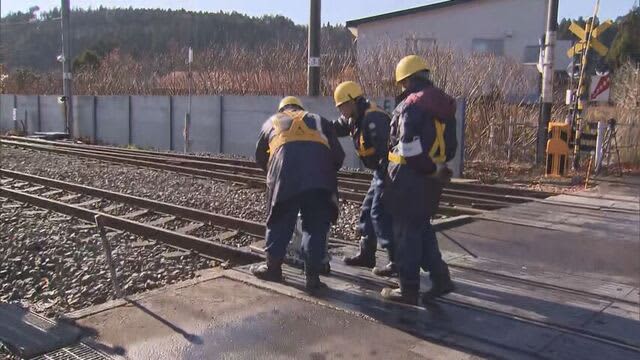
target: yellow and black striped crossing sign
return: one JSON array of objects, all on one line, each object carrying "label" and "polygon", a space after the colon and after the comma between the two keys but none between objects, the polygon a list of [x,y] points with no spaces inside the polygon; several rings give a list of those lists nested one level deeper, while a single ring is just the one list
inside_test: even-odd
[{"label": "yellow and black striped crossing sign", "polygon": [[[572,57],[583,52],[587,46],[587,40],[590,29],[590,21],[587,21],[584,30],[581,26],[574,22],[571,23],[569,30],[577,36],[580,40],[572,47],[567,52],[568,57]],[[589,46],[601,56],[605,56],[608,52],[608,48],[598,40],[598,36],[601,34],[614,24],[611,20],[607,20],[595,28],[591,32],[591,38],[589,44]]]}]

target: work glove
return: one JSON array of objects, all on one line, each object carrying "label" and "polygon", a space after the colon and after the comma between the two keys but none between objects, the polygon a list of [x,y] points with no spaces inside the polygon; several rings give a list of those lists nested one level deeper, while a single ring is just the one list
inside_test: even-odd
[{"label": "work glove", "polygon": [[343,125],[349,127],[347,128],[352,129],[355,123],[355,121],[352,117],[346,118],[342,115],[341,114],[337,121],[339,122]]}]

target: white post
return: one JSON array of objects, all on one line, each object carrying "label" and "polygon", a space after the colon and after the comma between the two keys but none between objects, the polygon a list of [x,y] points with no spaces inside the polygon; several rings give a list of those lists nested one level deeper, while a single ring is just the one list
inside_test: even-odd
[{"label": "white post", "polygon": [[493,121],[490,121],[489,126],[489,159],[493,159],[495,158],[494,153],[494,126]]},{"label": "white post", "polygon": [[508,134],[508,141],[507,139],[508,144],[507,155],[507,159],[508,163],[511,163],[512,159],[513,138],[513,117],[509,117]]},{"label": "white post", "polygon": [[16,132],[18,131],[18,124],[17,113],[17,109],[18,108],[14,107],[12,113],[13,127]]}]

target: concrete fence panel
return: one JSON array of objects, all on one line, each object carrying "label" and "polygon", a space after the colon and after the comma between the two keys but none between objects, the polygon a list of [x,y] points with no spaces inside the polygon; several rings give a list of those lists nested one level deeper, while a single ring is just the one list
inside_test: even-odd
[{"label": "concrete fence panel", "polygon": [[147,148],[163,150],[169,150],[171,143],[170,112],[170,98],[167,96],[131,96],[131,143],[143,148]]},{"label": "concrete fence panel", "polygon": [[44,96],[40,96],[40,119],[41,131],[46,132],[66,132],[65,122],[66,123],[63,104],[58,103],[59,96],[55,95],[46,95]]},{"label": "concrete fence panel", "polygon": [[129,103],[129,96],[99,96],[97,100],[96,109],[96,127],[97,141],[105,144],[118,145],[125,145],[129,144],[130,129],[129,118],[130,114]]},{"label": "concrete fence panel", "polygon": [[[73,129],[75,136],[94,138],[98,142],[115,145],[131,144],[145,148],[182,150],[184,146],[183,135],[184,120],[187,110],[188,98],[184,96],[169,97],[165,96],[75,96],[74,100],[75,120]],[[231,96],[193,96],[192,101],[192,112],[190,136],[192,152],[224,153],[253,157],[258,135],[263,122],[276,112],[280,96]],[[18,120],[24,121],[26,111],[28,131],[64,131],[64,117],[56,96],[22,96],[17,96]],[[457,99],[458,150],[456,156],[449,164],[456,177],[462,177],[463,165],[465,99]],[[308,111],[317,113],[332,122],[340,116],[331,97],[303,97],[300,98]],[[13,128],[12,113],[14,97],[8,94],[0,97],[0,127],[4,132]],[[339,140],[346,154],[344,166],[351,168],[363,168],[357,156],[351,139],[346,137]],[[388,112],[393,111],[394,99],[387,97],[374,99],[378,106]]]},{"label": "concrete fence panel", "polygon": [[281,97],[271,96],[224,96],[222,113],[223,143],[222,147],[224,153],[235,154],[254,157],[255,146],[261,126],[275,112]]},{"label": "concrete fence panel", "polygon": [[[221,107],[223,100],[221,96],[192,96],[192,102],[190,136],[190,148],[192,152],[200,152],[221,153],[221,135],[222,131],[221,124]],[[174,150],[182,150],[184,147],[184,138],[183,134],[185,117],[188,107],[188,96],[174,96],[172,99],[172,141]]]},{"label": "concrete fence panel", "polygon": [[0,97],[0,132],[5,133],[14,128],[13,119],[14,95],[2,94]]},{"label": "concrete fence panel", "polygon": [[95,107],[96,103],[96,97],[92,96],[74,96],[73,99],[74,116],[73,133],[75,137],[79,137],[91,139],[92,141],[96,141],[95,137],[96,133],[96,111]]},{"label": "concrete fence panel", "polygon": [[28,133],[31,134],[34,132],[40,131],[40,122],[39,99],[38,95],[17,95],[17,116],[18,122],[22,125],[19,125],[20,127],[25,126]]}]

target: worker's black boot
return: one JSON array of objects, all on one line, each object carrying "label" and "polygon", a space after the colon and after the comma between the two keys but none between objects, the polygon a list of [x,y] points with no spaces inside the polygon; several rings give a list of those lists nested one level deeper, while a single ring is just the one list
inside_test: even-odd
[{"label": "worker's black boot", "polygon": [[418,305],[419,289],[419,284],[408,286],[402,286],[402,283],[400,288],[384,288],[381,292],[381,296],[386,300],[403,303],[411,305]]},{"label": "worker's black boot", "polygon": [[305,287],[308,292],[313,293],[313,292],[327,287],[327,285],[320,281],[319,272],[314,269],[306,264],[305,265],[305,272],[306,282]]},{"label": "worker's black boot", "polygon": [[432,281],[432,286],[422,297],[422,301],[425,302],[433,301],[435,298],[443,296],[454,291],[455,289],[455,285],[451,279],[450,274],[448,268],[445,263],[442,273],[436,275],[434,274],[431,279]]},{"label": "worker's black boot", "polygon": [[270,281],[279,282],[283,280],[282,273],[282,268],[283,259],[275,259],[267,255],[266,263],[251,266],[250,270],[252,274],[258,278],[266,281]]},{"label": "worker's black boot", "polygon": [[372,268],[376,265],[375,254],[366,253],[361,250],[360,252],[353,256],[344,258],[344,264],[351,266],[359,266],[368,268]]},{"label": "worker's black boot", "polygon": [[330,274],[331,273],[331,269],[330,262],[326,262],[328,263],[323,264],[320,271],[321,274],[326,276]]},{"label": "worker's black boot", "polygon": [[376,264],[375,251],[375,247],[371,249],[366,245],[367,239],[362,237],[360,241],[360,249],[358,253],[354,256],[346,257],[343,260],[346,265],[351,266],[359,266],[369,268],[373,268]]},{"label": "worker's black boot", "polygon": [[382,277],[397,277],[398,275],[397,269],[396,265],[392,262],[389,262],[388,264],[383,267],[377,267],[379,266],[374,267],[372,271],[374,275]]},{"label": "worker's black boot", "polygon": [[392,248],[388,249],[389,262],[386,266],[382,267],[377,267],[379,266],[374,267],[372,271],[374,275],[382,277],[398,277],[398,272],[397,267],[394,262],[394,255]]}]

